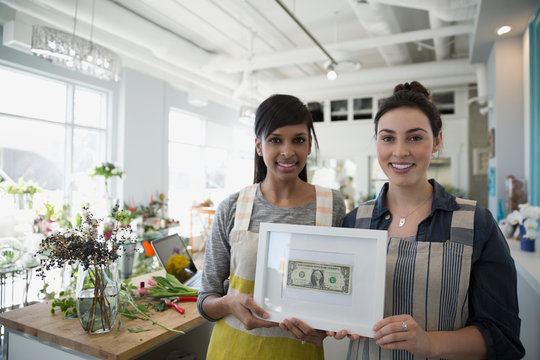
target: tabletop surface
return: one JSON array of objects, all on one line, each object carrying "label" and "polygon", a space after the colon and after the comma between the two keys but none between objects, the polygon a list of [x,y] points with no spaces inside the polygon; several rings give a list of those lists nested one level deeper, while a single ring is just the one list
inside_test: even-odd
[{"label": "tabletop surface", "polygon": [[[120,360],[132,358],[180,334],[168,331],[151,323],[150,321],[137,319],[131,320],[121,316],[117,316],[114,328],[109,333],[90,335],[85,333],[78,319],[65,319],[59,311],[53,316],[50,312],[51,303],[49,301],[0,314],[0,324],[7,327],[55,344],[99,358]],[[197,313],[196,302],[186,302],[179,305],[185,309],[185,314],[180,314],[171,307],[162,312],[151,311],[150,318],[159,323],[176,330],[187,331],[205,320]],[[164,271],[134,278],[132,284],[137,284],[153,275],[164,275]],[[149,331],[134,333],[128,331],[128,329],[148,329]],[[118,331],[118,325],[120,319],[121,325]]]}]

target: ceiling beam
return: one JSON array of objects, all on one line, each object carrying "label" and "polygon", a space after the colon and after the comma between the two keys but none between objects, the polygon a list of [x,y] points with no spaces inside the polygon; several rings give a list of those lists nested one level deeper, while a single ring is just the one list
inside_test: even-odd
[{"label": "ceiling beam", "polygon": [[[241,58],[233,58],[216,55],[212,57],[208,64],[202,66],[202,70],[210,73],[219,71],[223,71],[227,73],[236,73],[244,71],[245,69],[258,70],[292,65],[300,63],[309,63],[321,61],[325,61],[326,57],[316,45],[310,47],[300,48],[255,56],[251,59]],[[427,29],[356,40],[345,41],[333,44],[325,44],[324,46],[330,50],[339,51],[355,51],[366,49],[378,48],[382,46],[393,45],[430,39],[437,37],[441,37],[471,34],[473,30],[473,25],[455,25],[432,29]]]},{"label": "ceiling beam", "polygon": [[409,82],[415,80],[431,85],[433,79],[437,79],[434,85],[439,87],[476,82],[476,66],[469,63],[468,59],[460,59],[419,63],[372,69],[367,69],[351,73],[344,74],[333,81],[328,81],[324,75],[298,79],[289,79],[265,83],[275,93],[291,93],[301,95],[310,99],[317,99],[317,94],[331,94],[335,96],[342,93],[357,93],[363,89],[374,91],[389,91],[398,83]]}]

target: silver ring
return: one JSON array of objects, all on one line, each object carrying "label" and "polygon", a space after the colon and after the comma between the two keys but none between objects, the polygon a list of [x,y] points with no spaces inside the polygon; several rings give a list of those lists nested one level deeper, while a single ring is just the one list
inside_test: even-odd
[{"label": "silver ring", "polygon": [[404,331],[408,331],[408,326],[406,322],[404,321],[403,320],[401,325],[403,330]]},{"label": "silver ring", "polygon": [[307,342],[304,340],[302,340],[301,343],[304,344]]}]

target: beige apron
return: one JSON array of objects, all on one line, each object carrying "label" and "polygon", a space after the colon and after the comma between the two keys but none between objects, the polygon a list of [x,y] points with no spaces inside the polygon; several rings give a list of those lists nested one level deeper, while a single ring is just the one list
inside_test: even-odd
[{"label": "beige apron", "polygon": [[[472,253],[473,249],[475,201],[455,198],[460,207],[452,213],[451,236],[444,242],[416,242],[415,237],[403,238],[390,238],[387,247],[384,317],[401,314],[410,314],[425,331],[445,331],[463,328],[468,318],[468,293]],[[373,339],[362,339],[350,342],[347,359],[415,359],[414,355],[404,350],[388,350],[380,348]],[[360,206],[357,213],[356,227],[369,229],[374,205],[374,200]]]},{"label": "beige apron", "polygon": [[[323,347],[302,343],[287,332],[278,327],[246,330],[241,322],[232,315],[227,315],[216,323],[210,341],[207,358],[211,359],[324,359]],[[254,184],[241,190],[238,198],[235,216],[235,225],[231,232],[231,253],[229,294],[239,292],[253,295],[257,255],[258,241],[259,234],[248,231],[254,200],[258,185]],[[316,186],[316,226],[332,226],[332,190]]]}]

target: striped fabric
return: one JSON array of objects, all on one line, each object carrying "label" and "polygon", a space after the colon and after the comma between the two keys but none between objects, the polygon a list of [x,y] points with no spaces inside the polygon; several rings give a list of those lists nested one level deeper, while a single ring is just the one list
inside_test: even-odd
[{"label": "striped fabric", "polygon": [[[209,346],[207,359],[274,359],[278,358],[293,359],[324,359],[323,347],[302,343],[294,338],[287,332],[278,327],[246,330],[240,320],[229,314],[217,322],[214,328]],[[228,294],[240,293],[253,294],[254,290],[258,241],[258,233],[248,232],[255,197],[258,185],[254,184],[241,190],[236,207],[235,224],[231,234],[231,258],[229,287]],[[316,186],[316,226],[332,226],[332,191],[322,187]]]},{"label": "striped fabric", "polygon": [[[406,238],[390,238],[388,242],[385,293],[384,317],[400,314],[409,314],[427,331],[438,331],[458,329],[464,327],[468,316],[467,292],[468,292],[474,230],[474,214],[477,202],[469,200],[455,199],[461,207],[452,213],[451,238],[444,242],[417,242],[414,236]],[[394,351],[382,349],[371,339],[350,342],[348,355],[348,359],[416,359],[413,355],[406,351]],[[375,202],[371,201],[360,206],[357,213],[356,227],[369,228]]]}]

